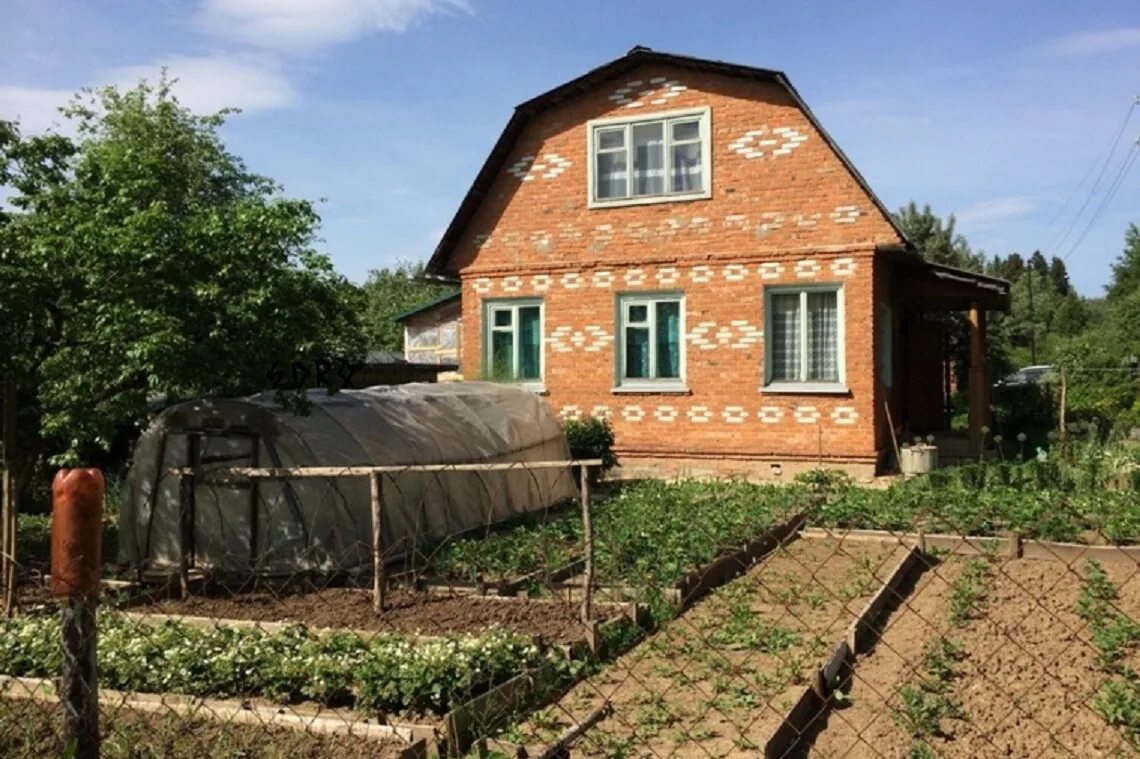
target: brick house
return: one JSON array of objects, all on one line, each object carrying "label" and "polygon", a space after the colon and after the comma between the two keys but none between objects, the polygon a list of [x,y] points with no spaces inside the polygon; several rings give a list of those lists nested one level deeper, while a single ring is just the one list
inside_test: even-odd
[{"label": "brick house", "polygon": [[[460,281],[462,306],[460,370],[467,379],[490,378],[521,382],[539,392],[565,417],[596,415],[611,418],[623,467],[642,473],[783,475],[821,463],[869,474],[885,462],[891,443],[886,405],[897,428],[940,428],[945,397],[939,311],[970,310],[973,348],[983,355],[986,310],[1007,308],[1009,283],[922,262],[881,203],[780,72],[637,49],[517,107],[428,263],[428,272]],[[980,359],[971,371],[973,435],[988,421],[987,377]]]}]

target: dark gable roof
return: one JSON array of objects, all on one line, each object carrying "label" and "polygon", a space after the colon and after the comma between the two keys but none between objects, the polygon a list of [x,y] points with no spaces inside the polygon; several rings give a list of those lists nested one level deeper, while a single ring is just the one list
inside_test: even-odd
[{"label": "dark gable roof", "polygon": [[448,260],[465,228],[474,216],[506,161],[516,141],[530,121],[542,111],[592,90],[608,80],[642,66],[656,64],[778,84],[785,89],[813,126],[837,155],[860,186],[893,227],[901,239],[907,240],[889,212],[851,162],[818,121],[783,72],[693,57],[658,52],[638,45],[622,57],[609,62],[517,106],[506,126],[491,151],[428,262],[426,272],[437,275],[455,274],[447,271]]},{"label": "dark gable roof", "polygon": [[393,320],[402,322],[410,317],[459,299],[460,295],[460,291],[454,291],[440,296],[431,300],[399,313],[392,317]]}]

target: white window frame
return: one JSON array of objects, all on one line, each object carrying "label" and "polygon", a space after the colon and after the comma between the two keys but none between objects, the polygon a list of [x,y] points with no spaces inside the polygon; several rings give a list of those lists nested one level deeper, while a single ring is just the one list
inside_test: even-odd
[{"label": "white window frame", "polygon": [[[846,331],[845,288],[841,283],[829,284],[774,286],[764,288],[764,383],[762,391],[768,393],[811,394],[844,394],[849,392],[846,380]],[[838,378],[837,382],[799,381],[784,381],[774,382],[771,377],[772,327],[770,315],[772,314],[771,303],[773,295],[800,294],[800,376],[805,376],[808,357],[809,341],[807,315],[807,299],[808,293],[836,292],[837,328],[836,342]]]},{"label": "white window frame", "polygon": [[[614,392],[688,392],[686,381],[686,298],[682,291],[653,291],[655,292],[618,293],[615,305],[615,322],[618,332],[616,358]],[[675,378],[625,378],[626,338],[627,314],[631,305],[647,305],[650,354],[650,374],[655,375],[657,359],[656,344],[657,328],[655,304],[664,301],[678,302],[679,306],[678,336],[679,340],[679,376]]]},{"label": "white window frame", "polygon": [[[511,331],[513,336],[512,355],[513,359],[512,378],[508,380],[499,379],[495,381],[516,383],[526,388],[539,392],[545,392],[545,306],[542,298],[511,298],[507,299],[487,299],[483,301],[483,333],[485,373],[490,379],[493,368],[493,347],[492,334],[496,331]],[[520,308],[535,307],[539,308],[539,378],[518,379],[520,357],[519,344],[520,334],[518,328],[519,323],[518,312]],[[510,311],[512,315],[511,327],[507,328],[494,326],[494,314],[499,311]]]},{"label": "white window frame", "polygon": [[[711,140],[711,108],[703,108],[658,112],[631,117],[614,117],[587,121],[587,195],[589,208],[599,208],[672,202],[711,198],[713,182]],[[664,122],[664,194],[633,196],[633,155],[632,136],[633,126],[658,121]],[[702,171],[703,187],[700,191],[680,192],[669,192],[672,176],[672,136],[668,121],[694,118],[699,119],[699,131],[702,150]],[[622,198],[597,198],[595,179],[596,166],[595,135],[599,129],[611,128],[616,126],[625,126],[625,149],[627,153],[627,196]]]}]

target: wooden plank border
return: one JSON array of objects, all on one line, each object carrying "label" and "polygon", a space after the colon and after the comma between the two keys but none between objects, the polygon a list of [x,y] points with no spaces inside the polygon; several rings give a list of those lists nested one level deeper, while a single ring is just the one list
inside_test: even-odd
[{"label": "wooden plank border", "polygon": [[530,707],[536,699],[536,692],[540,692],[550,681],[552,674],[548,668],[538,668],[516,676],[484,693],[456,707],[444,716],[444,735],[440,755],[454,757],[462,757],[478,742]]},{"label": "wooden plank border", "polygon": [[[425,755],[427,741],[434,738],[437,729],[428,725],[395,725],[381,724],[347,710],[333,709],[312,710],[308,708],[283,705],[254,705],[246,701],[204,698],[172,693],[134,693],[100,688],[99,697],[101,707],[130,709],[134,711],[176,715],[191,719],[204,719],[218,722],[282,727],[313,734],[340,734],[372,740],[399,740],[407,744],[400,757],[411,759]],[[46,678],[25,678],[0,675],[0,697],[55,703],[58,699],[54,681]]]},{"label": "wooden plank border", "polygon": [[693,572],[673,586],[679,592],[682,608],[687,608],[714,589],[728,582],[746,571],[762,558],[790,538],[794,538],[804,522],[804,514],[798,513],[781,523],[769,528],[766,532],[737,549],[714,560],[704,567]]},{"label": "wooden plank border", "polygon": [[882,542],[913,543],[929,549],[937,548],[963,555],[1004,555],[1008,558],[1061,561],[1068,564],[1084,559],[1095,559],[1101,561],[1126,561],[1140,565],[1140,545],[1101,545],[1068,543],[1030,539],[1015,533],[1007,533],[1004,537],[898,532],[875,530],[812,528],[800,529],[800,537],[807,539],[825,539]]},{"label": "wooden plank border", "polygon": [[924,563],[923,555],[917,546],[912,546],[894,567],[884,583],[849,626],[845,642],[853,655],[858,655],[869,650],[878,636],[876,624],[884,609],[891,602],[902,598],[901,589],[913,572]]}]

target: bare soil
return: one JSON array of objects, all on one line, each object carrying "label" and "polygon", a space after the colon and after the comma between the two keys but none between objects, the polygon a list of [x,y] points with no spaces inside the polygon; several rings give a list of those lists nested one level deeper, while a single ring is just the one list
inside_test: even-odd
[{"label": "bare soil", "polygon": [[[991,565],[990,592],[981,611],[961,628],[949,629],[949,591],[967,559],[952,557],[919,579],[914,592],[891,618],[877,648],[856,662],[849,706],[833,711],[824,730],[816,739],[810,754],[826,757],[905,756],[916,741],[892,720],[892,710],[900,705],[898,691],[908,680],[918,680],[924,643],[942,633],[960,644],[964,652],[953,684],[954,694],[961,702],[964,718],[944,721],[946,735],[928,740],[937,757],[1097,757],[1134,755],[1119,733],[1103,721],[1092,708],[1093,698],[1106,677],[1097,667],[1087,628],[1074,611],[1083,577],[1083,562],[1070,567],[1059,561],[996,561]],[[1117,609],[1140,619],[1140,581],[1135,564],[1104,562],[1104,568],[1120,587]]]},{"label": "bare soil", "polygon": [[199,595],[181,599],[138,600],[124,609],[131,612],[246,620],[262,622],[300,622],[314,628],[345,628],[366,631],[413,633],[428,635],[476,633],[493,628],[505,629],[553,643],[568,643],[583,640],[585,632],[579,620],[579,605],[554,601],[514,598],[485,598],[473,595],[431,594],[402,589],[387,594],[385,609],[379,617],[373,613],[371,592],[353,588],[328,588],[301,592],[261,590],[230,595]]},{"label": "bare soil", "polygon": [[683,756],[756,757],[819,666],[844,637],[848,626],[902,556],[901,547],[802,538],[779,548],[741,577],[719,589],[597,675],[583,681],[553,705],[508,730],[503,737],[531,746],[548,745],[562,732],[608,699],[614,713],[586,733],[573,749],[576,756]]},{"label": "bare soil", "polygon": [[[102,757],[196,759],[203,757],[241,757],[245,759],[317,759],[328,757],[343,759],[397,759],[405,745],[396,739],[382,741],[342,735],[317,735],[275,726],[261,726],[132,711],[121,706],[113,711],[105,710],[101,718]],[[66,755],[62,735],[62,714],[58,704],[18,699],[0,699],[0,755],[10,759],[35,759]]]}]

